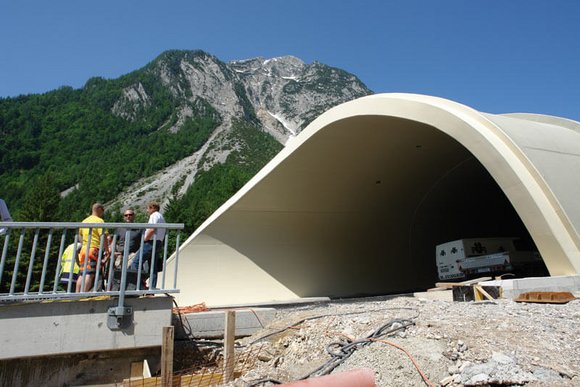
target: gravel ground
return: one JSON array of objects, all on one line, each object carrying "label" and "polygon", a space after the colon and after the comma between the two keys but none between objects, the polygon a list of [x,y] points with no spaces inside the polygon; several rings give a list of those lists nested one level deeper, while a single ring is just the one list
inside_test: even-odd
[{"label": "gravel ground", "polygon": [[[347,358],[334,357],[340,361],[325,369],[335,373],[363,367],[374,369],[377,386],[418,386],[427,384],[449,386],[496,385],[559,386],[580,386],[580,299],[564,304],[517,303],[510,300],[499,300],[491,302],[456,302],[416,297],[397,297],[388,299],[352,300],[280,309],[274,322],[257,334],[239,341],[247,351],[259,352],[258,360],[231,386],[247,386],[261,379],[271,379],[282,382],[294,381],[309,374],[333,358],[326,350],[330,343],[346,344],[361,339]],[[332,345],[330,351],[341,354],[340,345]],[[416,367],[404,350],[415,359]],[[280,332],[260,340],[279,329]],[[269,381],[258,385],[274,385]],[[368,340],[374,333],[377,340]],[[419,368],[428,380],[423,380]],[[348,346],[342,349],[349,352]]]}]

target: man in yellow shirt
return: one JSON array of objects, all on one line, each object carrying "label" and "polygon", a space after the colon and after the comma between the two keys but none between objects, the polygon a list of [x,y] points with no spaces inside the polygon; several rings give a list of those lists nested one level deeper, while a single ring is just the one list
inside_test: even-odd
[{"label": "man in yellow shirt", "polygon": [[[104,259],[108,251],[107,237],[103,237],[103,246],[100,245],[101,237],[105,232],[104,228],[79,228],[79,236],[82,241],[82,245],[81,252],[79,257],[80,271],[76,286],[76,292],[89,292],[92,287],[96,271],[99,252],[102,249]],[[84,219],[81,223],[104,223],[103,217],[104,213],[104,206],[100,203],[95,203],[92,207],[92,211],[91,215]],[[82,289],[82,282],[83,271],[85,274],[84,289]],[[85,260],[87,256],[88,251],[88,259],[85,267]]]},{"label": "man in yellow shirt", "polygon": [[60,282],[66,290],[68,287],[68,283],[72,282],[71,286],[72,291],[75,291],[76,287],[76,283],[79,271],[79,267],[77,263],[78,257],[81,247],[81,243],[77,242],[76,245],[73,243],[68,246],[64,251],[62,255],[61,261],[60,276]]}]

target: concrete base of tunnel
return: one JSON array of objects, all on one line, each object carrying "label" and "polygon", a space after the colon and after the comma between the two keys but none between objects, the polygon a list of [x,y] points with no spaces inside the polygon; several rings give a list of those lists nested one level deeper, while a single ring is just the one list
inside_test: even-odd
[{"label": "concrete base of tunnel", "polygon": [[571,253],[561,252],[540,225],[530,224],[536,218],[537,204],[522,194],[528,188],[514,177],[515,172],[503,165],[503,156],[495,150],[497,146],[486,146],[485,134],[471,131],[466,121],[427,104],[375,105],[376,97],[368,109],[356,101],[345,105],[344,111],[331,110],[315,121],[239,192],[200,227],[184,245],[180,254],[178,285],[182,293],[176,298],[181,305],[203,302],[214,304],[265,302],[306,297],[347,297],[405,292],[429,288],[437,281],[435,245],[452,240],[476,237],[516,237],[526,249],[538,248],[552,259],[550,274],[575,274],[575,262],[568,257],[577,255],[578,234],[573,229]]}]

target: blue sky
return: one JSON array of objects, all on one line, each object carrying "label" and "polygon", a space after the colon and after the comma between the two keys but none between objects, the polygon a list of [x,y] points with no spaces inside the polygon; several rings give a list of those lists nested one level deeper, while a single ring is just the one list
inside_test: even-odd
[{"label": "blue sky", "polygon": [[79,88],[92,76],[115,78],[143,66],[167,49],[202,49],[225,61],[261,56],[266,58],[284,55],[294,55],[309,63],[315,60],[353,72],[374,92],[408,92],[441,96],[490,113],[529,112],[557,115],[580,121],[580,0],[494,0],[486,1],[464,0],[402,0],[398,1],[380,0],[236,0],[189,1],[111,0],[90,1],[60,0],[49,1],[19,0],[0,2],[0,97],[43,92],[65,85]]}]

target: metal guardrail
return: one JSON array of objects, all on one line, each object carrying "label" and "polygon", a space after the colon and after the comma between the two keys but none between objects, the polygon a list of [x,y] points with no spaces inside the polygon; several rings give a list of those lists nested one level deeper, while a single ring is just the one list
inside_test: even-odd
[{"label": "metal guardrail", "polygon": [[[176,286],[180,232],[183,228],[184,224],[106,223],[64,223],[0,222],[0,242],[3,246],[0,264],[0,302],[46,299],[65,299],[107,295],[119,297],[119,303],[121,307],[126,295],[142,295],[160,293],[178,293]],[[89,230],[89,240],[95,230],[107,230],[113,237],[109,255],[103,250],[105,233],[101,234],[93,288],[87,292],[76,292],[71,280],[65,288],[61,283],[61,263],[66,244],[80,242],[79,232],[81,228]],[[144,229],[166,229],[166,234],[163,241],[162,270],[158,270],[161,277],[161,287],[153,288],[151,279],[147,288],[142,283],[147,275],[143,268]],[[125,243],[124,251],[115,251],[117,244],[117,229],[126,229],[125,240],[129,240],[131,230],[142,230],[139,250],[134,258],[139,260],[138,270],[133,271],[128,267],[129,255],[129,243]],[[176,263],[172,286],[166,286],[165,269],[168,258],[169,239],[175,240],[175,249],[173,253]],[[84,259],[84,267],[78,268],[79,274],[78,280],[82,283],[81,289],[85,289],[86,271],[88,259]],[[74,278],[75,264],[69,264],[68,278]],[[149,273],[155,273],[156,259],[151,259]],[[153,250],[151,256],[155,257],[159,252],[155,251],[157,232],[153,239]],[[128,274],[137,281],[129,287],[134,289],[128,290]],[[74,260],[78,263],[79,250],[74,249]],[[86,252],[89,256],[89,246],[83,246]],[[119,290],[112,290],[114,283]]]}]

